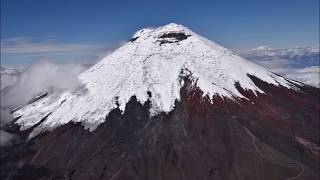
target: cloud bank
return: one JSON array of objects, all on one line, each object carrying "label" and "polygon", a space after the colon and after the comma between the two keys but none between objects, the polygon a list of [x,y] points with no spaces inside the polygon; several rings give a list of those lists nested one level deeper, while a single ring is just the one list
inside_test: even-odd
[{"label": "cloud bank", "polygon": [[297,69],[288,69],[290,70],[284,69],[280,72],[283,73],[284,73],[286,77],[308,84],[316,87],[320,87],[320,67],[318,66],[311,66],[313,67],[309,67]]},{"label": "cloud bank", "polygon": [[301,47],[282,49],[273,49],[267,46],[260,46],[256,48],[238,51],[238,54],[243,57],[268,69],[287,78],[299,81],[303,83],[311,85],[316,87],[320,87],[320,78],[319,74],[320,72],[319,68],[320,60],[320,52],[319,48],[311,47]]}]

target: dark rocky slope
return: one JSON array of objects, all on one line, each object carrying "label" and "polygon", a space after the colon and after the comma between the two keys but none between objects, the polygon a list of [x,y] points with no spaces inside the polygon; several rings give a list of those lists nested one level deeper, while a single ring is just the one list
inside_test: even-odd
[{"label": "dark rocky slope", "polygon": [[13,146],[8,153],[1,153],[1,179],[48,179],[83,180],[107,179],[114,180],[170,180],[177,179],[192,180],[197,179],[206,180],[285,180],[294,179],[317,180],[319,176],[319,96],[319,89],[307,86],[302,87],[302,92],[297,92],[288,89],[267,84],[256,78],[251,76],[256,85],[267,94],[260,94],[256,97],[252,92],[237,88],[251,100],[241,99],[237,102],[219,97],[215,97],[212,105],[207,97],[202,98],[202,92],[197,88],[187,83],[181,91],[181,101],[176,103],[176,107],[172,112],[149,118],[149,103],[142,105],[132,97],[123,114],[117,109],[113,110],[102,124],[93,132],[86,131],[80,124],[70,123],[43,134],[30,141]]}]

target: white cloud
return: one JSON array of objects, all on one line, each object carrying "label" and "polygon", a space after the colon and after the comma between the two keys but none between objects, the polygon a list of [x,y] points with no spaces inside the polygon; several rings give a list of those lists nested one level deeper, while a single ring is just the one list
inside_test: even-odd
[{"label": "white cloud", "polygon": [[273,72],[281,75],[287,78],[301,82],[315,87],[320,87],[319,83],[320,81],[320,74],[319,76],[320,71],[320,67],[319,66],[315,66],[296,68],[292,68],[290,65],[290,61],[285,59],[271,59],[273,60],[265,61],[252,61],[268,69]]},{"label": "white cloud", "polygon": [[[7,85],[8,84],[12,86],[1,89],[1,97],[0,128],[9,123],[14,119],[10,113],[10,109],[18,106],[22,106],[28,102],[34,97],[40,93],[47,91],[51,93],[57,93],[63,90],[70,89],[70,90],[81,87],[81,84],[78,78],[78,75],[89,67],[89,65],[78,64],[72,63],[68,63],[60,64],[47,61],[40,61],[35,63],[28,67],[18,74],[14,73],[7,73],[6,76]],[[12,134],[6,132],[0,129],[1,136],[0,137],[0,146],[9,145],[15,140],[16,136]],[[10,75],[15,77],[10,79]],[[1,82],[3,78],[1,75]]]},{"label": "white cloud", "polygon": [[92,44],[86,43],[75,43],[57,42],[53,40],[49,41],[38,41],[31,38],[19,37],[17,38],[13,38],[5,39],[1,40],[1,53],[4,54],[26,54],[49,53],[62,53],[73,52],[94,51],[105,50],[109,49],[113,49],[118,46],[119,43],[96,43]]},{"label": "white cloud", "polygon": [[317,87],[319,87],[320,78],[319,73],[320,73],[319,66],[319,48],[305,46],[307,47],[300,47],[284,49],[273,49],[266,47],[260,47],[251,49],[241,50],[236,51],[242,56],[253,62],[258,64],[268,69],[273,72],[277,73],[287,78],[295,80],[307,84]]},{"label": "white cloud", "polygon": [[314,66],[310,67],[294,69],[285,69],[281,71],[278,71],[285,74],[285,77],[299,81],[319,88],[320,86],[320,67],[318,66]]},{"label": "white cloud", "polygon": [[59,64],[47,61],[41,61],[32,65],[22,72],[16,82],[7,92],[3,92],[2,95],[5,97],[1,98],[1,106],[13,106],[20,105],[26,103],[35,96],[40,93],[46,91],[54,92],[63,90],[68,89],[73,89],[81,86],[80,82],[77,75],[84,71],[87,67],[81,64],[69,63]]}]

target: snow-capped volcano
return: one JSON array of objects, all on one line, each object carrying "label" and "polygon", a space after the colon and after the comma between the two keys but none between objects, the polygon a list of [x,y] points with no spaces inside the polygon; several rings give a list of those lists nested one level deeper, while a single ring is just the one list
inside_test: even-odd
[{"label": "snow-capped volcano", "polygon": [[13,109],[16,124],[11,124],[7,129],[17,134],[21,139],[20,143],[9,148],[9,153],[1,154],[0,175],[1,179],[63,179],[67,180],[108,179],[116,180],[133,179],[167,179],[204,180],[221,179],[225,180],[256,179],[264,180],[277,179],[302,179],[315,180],[319,179],[319,158],[320,154],[319,137],[319,102],[320,92],[318,88],[287,80],[236,55],[232,52],[194,33],[187,28],[175,23],[157,28],[140,30],[124,45],[79,76],[83,88],[71,91],[64,91],[60,94],[40,94],[28,105],[20,109]]},{"label": "snow-capped volcano", "polygon": [[262,45],[260,46],[259,46],[255,48],[252,49],[252,51],[268,51],[272,50],[272,48],[266,45]]},{"label": "snow-capped volcano", "polygon": [[151,29],[143,29],[134,34],[131,40],[88,70],[81,74],[79,78],[83,84],[84,89],[78,92],[65,92],[60,95],[51,95],[19,110],[14,113],[14,117],[22,117],[16,122],[21,125],[21,129],[26,129],[38,123],[42,119],[47,117],[35,131],[35,135],[42,130],[59,126],[72,121],[82,123],[91,130],[95,129],[97,125],[104,122],[106,117],[110,111],[118,107],[123,111],[127,103],[132,96],[136,96],[137,100],[143,104],[149,99],[151,103],[150,115],[172,111],[176,100],[180,100],[180,89],[184,83],[182,77],[190,75],[198,87],[211,98],[215,96],[221,96],[233,99],[246,98],[237,90],[236,83],[240,84],[243,89],[263,93],[253,82],[248,75],[254,76],[270,84],[291,88],[295,86],[285,79],[272,73],[267,70],[236,55],[232,52],[198,35],[182,25],[170,24],[162,27]]}]

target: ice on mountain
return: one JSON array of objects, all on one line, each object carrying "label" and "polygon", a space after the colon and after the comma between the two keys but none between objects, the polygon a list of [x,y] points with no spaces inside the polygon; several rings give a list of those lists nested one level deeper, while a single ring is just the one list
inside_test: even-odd
[{"label": "ice on mountain", "polygon": [[[132,96],[136,96],[137,100],[143,104],[149,99],[151,102],[150,114],[154,116],[161,112],[170,112],[174,107],[176,100],[180,101],[180,90],[183,85],[181,74],[182,71],[189,72],[196,81],[199,88],[207,95],[211,97],[215,95],[231,98],[245,98],[236,88],[235,83],[239,83],[242,88],[256,92],[264,93],[253,82],[247,75],[252,75],[270,84],[292,88],[292,84],[285,79],[272,73],[267,70],[236,55],[231,51],[220,46],[215,43],[200,36],[183,26],[172,23],[158,28],[151,28],[140,30],[132,37],[134,39],[121,47],[90,68],[79,76],[80,81],[85,85],[86,92],[81,94],[77,94],[70,92],[63,92],[58,99],[52,102],[51,96],[46,97],[32,104],[18,110],[13,114],[17,117],[22,116],[17,122],[24,129],[30,128],[42,119],[47,118],[36,128],[31,136],[33,136],[42,131],[53,128],[71,122],[81,122],[84,126],[90,130],[94,130],[98,125],[104,122],[106,117],[112,109],[118,108],[124,112],[125,106]],[[160,45],[158,39],[163,39],[172,42]]]}]

